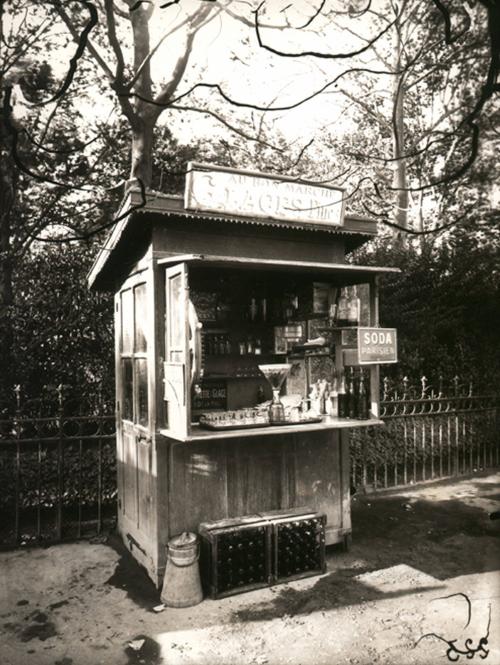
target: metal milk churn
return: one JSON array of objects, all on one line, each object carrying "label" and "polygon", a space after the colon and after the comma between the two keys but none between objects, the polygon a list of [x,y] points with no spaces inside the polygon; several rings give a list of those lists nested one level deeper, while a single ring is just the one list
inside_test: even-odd
[{"label": "metal milk churn", "polygon": [[161,601],[167,606],[180,608],[192,606],[202,602],[203,594],[201,586],[198,560],[199,556],[199,540],[196,534],[189,532],[183,532],[182,534],[171,539],[167,546],[167,562],[161,597]]}]

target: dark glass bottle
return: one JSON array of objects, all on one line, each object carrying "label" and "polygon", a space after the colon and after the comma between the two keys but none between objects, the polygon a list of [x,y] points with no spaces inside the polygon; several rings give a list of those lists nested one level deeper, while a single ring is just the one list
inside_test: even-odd
[{"label": "dark glass bottle", "polygon": [[344,327],[348,325],[348,288],[342,288],[337,310],[337,326]]},{"label": "dark glass bottle", "polygon": [[348,417],[353,419],[357,417],[357,399],[355,387],[354,367],[351,367],[350,370],[347,383],[346,390],[348,405]]},{"label": "dark glass bottle", "polygon": [[337,399],[338,399],[338,418],[348,418],[348,404],[347,399],[345,379],[345,375],[343,371],[341,371],[340,376]]},{"label": "dark glass bottle", "polygon": [[360,372],[357,404],[358,402],[357,410],[359,419],[368,419],[369,415],[368,404],[368,392],[366,386],[365,379],[365,375],[362,369]]}]

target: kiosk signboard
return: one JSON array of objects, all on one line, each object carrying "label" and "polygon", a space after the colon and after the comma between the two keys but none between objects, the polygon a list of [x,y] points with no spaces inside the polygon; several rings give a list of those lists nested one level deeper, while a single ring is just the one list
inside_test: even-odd
[{"label": "kiosk signboard", "polygon": [[332,226],[343,226],[344,210],[343,192],[341,188],[326,186],[274,176],[194,164],[189,164],[186,176],[185,199],[185,208],[197,211],[216,212],[241,216],[269,218],[278,220],[302,222]]},{"label": "kiosk signboard", "polygon": [[358,361],[360,365],[367,364],[376,364],[397,363],[397,330],[393,328],[359,327],[357,336],[358,348]]}]

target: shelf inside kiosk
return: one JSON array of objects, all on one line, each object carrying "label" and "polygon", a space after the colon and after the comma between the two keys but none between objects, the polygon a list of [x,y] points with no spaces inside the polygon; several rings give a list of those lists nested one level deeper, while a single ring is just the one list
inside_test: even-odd
[{"label": "shelf inside kiosk", "polygon": [[[372,368],[357,367],[355,358],[347,352],[355,348],[357,326],[371,324],[369,283],[356,283],[351,274],[344,282],[341,275],[329,276],[287,271],[264,271],[202,266],[189,266],[189,300],[195,311],[199,333],[199,371],[190,393],[190,434],[183,438],[230,435],[243,429],[245,435],[271,433],[282,427],[289,432],[306,427],[320,428],[353,426],[355,422],[366,425],[380,422],[373,412]],[[285,364],[289,367],[278,397],[283,407],[283,417],[278,421],[272,417],[273,389],[260,367]]]}]

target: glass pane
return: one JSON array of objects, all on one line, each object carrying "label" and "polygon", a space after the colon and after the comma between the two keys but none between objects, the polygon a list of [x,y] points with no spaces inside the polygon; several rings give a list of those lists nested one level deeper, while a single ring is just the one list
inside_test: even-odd
[{"label": "glass pane", "polygon": [[137,391],[137,423],[143,426],[148,426],[148,387],[147,364],[147,359],[136,359],[135,362]]},{"label": "glass pane", "polygon": [[122,390],[123,392],[122,419],[133,421],[133,372],[132,359],[126,358],[122,360],[122,380],[123,386]]},{"label": "glass pane", "polygon": [[360,284],[357,288],[358,297],[360,298],[360,320],[359,324],[362,326],[371,326],[370,305],[370,289],[369,284]]},{"label": "glass pane", "polygon": [[121,293],[121,342],[122,340],[121,351],[125,353],[131,353],[133,350],[133,309],[132,290],[128,289]]},{"label": "glass pane", "polygon": [[170,299],[169,297],[170,311],[168,314],[169,328],[169,350],[182,348],[183,340],[182,340],[181,309],[181,298],[182,274],[178,274],[169,279]]},{"label": "glass pane", "polygon": [[146,352],[147,348],[146,328],[147,322],[146,284],[144,283],[136,286],[134,289],[135,319],[135,352]]}]

